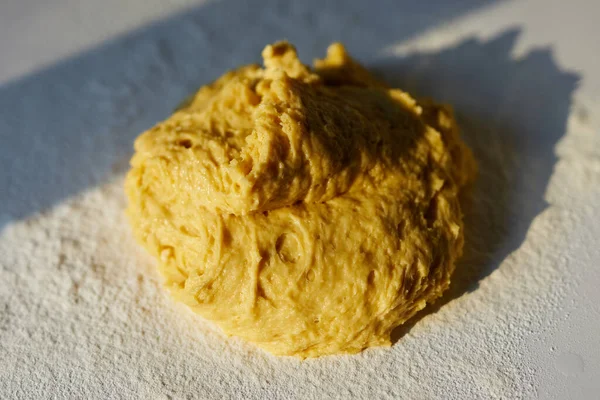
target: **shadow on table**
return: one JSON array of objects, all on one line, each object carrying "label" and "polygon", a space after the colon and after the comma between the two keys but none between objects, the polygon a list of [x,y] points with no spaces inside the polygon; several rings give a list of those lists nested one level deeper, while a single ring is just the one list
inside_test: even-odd
[{"label": "shadow on table", "polygon": [[542,212],[547,205],[544,194],[556,160],[554,147],[565,132],[571,104],[571,97],[579,78],[573,73],[561,71],[553,60],[550,48],[535,49],[521,58],[513,59],[511,53],[520,31],[513,28],[488,41],[467,40],[453,47],[431,53],[419,53],[398,59],[384,60],[373,68],[389,81],[417,95],[431,97],[454,106],[465,139],[473,150],[479,166],[477,181],[466,197],[463,208],[465,215],[465,253],[458,265],[449,290],[441,299],[426,308],[406,324],[392,332],[392,342],[396,342],[422,318],[462,295],[477,288],[480,281],[499,267],[503,260],[521,245],[534,218]]},{"label": "shadow on table", "polygon": [[0,230],[8,223],[45,209],[69,197],[112,178],[126,170],[134,138],[141,132],[167,116],[190,91],[215,78],[225,70],[243,63],[257,62],[264,44],[285,38],[295,43],[303,60],[323,55],[327,45],[334,40],[343,40],[357,57],[373,57],[373,51],[405,39],[497,0],[434,1],[425,3],[392,1],[356,2],[309,0],[289,3],[275,0],[237,2],[225,0],[197,6],[146,27],[133,31],[74,57],[0,87]]}]

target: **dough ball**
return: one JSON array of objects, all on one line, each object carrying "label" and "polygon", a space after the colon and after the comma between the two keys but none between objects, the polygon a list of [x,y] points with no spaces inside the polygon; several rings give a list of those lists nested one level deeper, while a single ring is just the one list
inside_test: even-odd
[{"label": "dough ball", "polygon": [[460,137],[450,108],[416,100],[403,91],[386,86],[348,56],[342,44],[332,44],[325,59],[316,61],[314,70],[302,64],[290,43],[280,42],[264,48],[264,68],[252,64],[230,72],[200,90],[168,118],[137,138],[126,185],[129,218],[137,240],[159,260],[159,267],[173,296],[221,328],[226,334],[238,336],[277,355],[312,357],[341,353],[355,353],[371,346],[390,345],[390,332],[441,295],[447,287],[463,246],[463,227],[458,197],[460,189],[474,176],[474,161]]}]

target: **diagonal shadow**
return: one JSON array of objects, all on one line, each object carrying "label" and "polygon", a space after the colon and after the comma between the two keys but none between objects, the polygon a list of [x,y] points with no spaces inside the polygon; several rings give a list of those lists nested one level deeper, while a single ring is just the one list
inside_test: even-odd
[{"label": "diagonal shadow", "polygon": [[0,87],[0,230],[10,221],[21,219],[112,178],[126,170],[133,140],[139,133],[170,114],[177,104],[193,89],[212,80],[225,70],[240,64],[257,61],[262,47],[272,41],[286,38],[296,44],[304,60],[323,55],[326,45],[335,40],[342,40],[349,44],[349,50],[358,57],[373,56],[373,51],[399,41],[497,0],[480,0],[413,2],[386,0],[378,3],[312,0],[289,2],[274,0],[233,1],[225,0],[201,5],[120,37],[53,66]]},{"label": "diagonal shadow", "polygon": [[465,250],[448,291],[440,300],[426,308],[410,321],[393,332],[391,341],[396,342],[423,317],[438,310],[441,306],[478,287],[480,281],[497,269],[508,255],[520,247],[534,218],[546,208],[544,193],[557,159],[553,148],[564,134],[571,103],[571,97],[579,79],[574,73],[561,71],[554,61],[550,48],[537,49],[518,59],[512,59],[511,53],[520,31],[513,28],[488,41],[467,40],[454,47],[432,53],[415,54],[404,58],[383,60],[375,68],[388,80],[412,93],[431,97],[454,105],[464,139],[472,146],[479,168],[478,178],[464,202],[465,224]]}]

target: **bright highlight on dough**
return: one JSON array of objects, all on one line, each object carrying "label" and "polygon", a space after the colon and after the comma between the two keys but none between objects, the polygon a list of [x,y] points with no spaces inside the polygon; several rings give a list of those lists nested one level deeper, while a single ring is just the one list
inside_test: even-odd
[{"label": "bright highlight on dough", "polygon": [[461,140],[450,108],[416,100],[402,90],[389,88],[349,57],[341,43],[330,45],[325,59],[315,61],[314,70],[300,63],[293,45],[280,41],[263,50],[264,68],[252,64],[230,72],[200,90],[166,120],[138,137],[126,184],[129,218],[138,241],[159,260],[160,269],[173,296],[222,328],[226,334],[238,336],[275,354],[307,357],[358,352],[370,346],[390,345],[390,332],[441,295],[447,287],[463,246],[463,228],[458,198],[460,189],[473,178],[475,167],[471,154]]}]

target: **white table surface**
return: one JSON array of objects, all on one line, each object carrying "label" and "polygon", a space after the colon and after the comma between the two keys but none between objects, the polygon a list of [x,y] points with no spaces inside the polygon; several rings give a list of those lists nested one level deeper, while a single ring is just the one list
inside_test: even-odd
[{"label": "white table surface", "polygon": [[[104,0],[10,0],[0,2],[0,381],[0,399],[71,398],[380,398],[435,399],[498,398],[600,399],[600,91],[600,1],[512,1],[476,0],[416,2],[412,1],[224,1]],[[430,95],[455,105],[465,135],[479,159],[480,175],[467,216],[467,248],[452,288],[442,303],[401,333],[393,348],[369,350],[359,355],[301,361],[270,356],[238,340],[224,338],[219,331],[170,299],[161,287],[151,259],[133,242],[122,212],[125,202],[121,187],[134,136],[169,114],[183,96],[237,64],[258,61],[262,46],[282,37],[294,42],[305,61],[322,55],[329,42],[341,39],[353,54],[384,76],[419,95]]]}]

